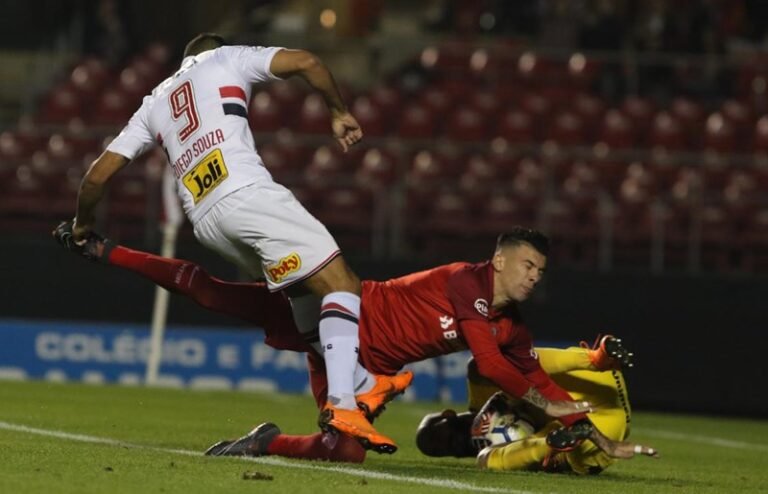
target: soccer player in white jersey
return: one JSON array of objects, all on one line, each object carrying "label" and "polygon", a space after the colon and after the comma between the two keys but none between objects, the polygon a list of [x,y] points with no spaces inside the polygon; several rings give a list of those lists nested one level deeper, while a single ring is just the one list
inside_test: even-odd
[{"label": "soccer player in white jersey", "polygon": [[254,275],[265,275],[270,291],[288,290],[296,323],[302,333],[311,334],[319,324],[320,346],[328,371],[329,399],[320,416],[319,427],[349,434],[374,451],[390,453],[396,450],[395,442],[375,430],[360,407],[376,408],[409,385],[413,376],[407,373],[392,377],[369,374],[358,362],[358,322],[360,311],[360,281],[341,257],[339,247],[324,226],[308,213],[286,188],[274,182],[256,150],[247,119],[247,110],[253,84],[298,75],[323,96],[331,115],[331,132],[345,151],[363,137],[359,124],[346,108],[331,73],[316,56],[306,51],[271,47],[227,46],[220,36],[206,32],[188,42],[180,69],[148,94],[130,122],[87,171],[80,188],[73,232],[74,241],[84,243],[94,226],[94,210],[110,178],[133,159],[155,145],[163,147],[176,180],[177,190],[198,241]]}]

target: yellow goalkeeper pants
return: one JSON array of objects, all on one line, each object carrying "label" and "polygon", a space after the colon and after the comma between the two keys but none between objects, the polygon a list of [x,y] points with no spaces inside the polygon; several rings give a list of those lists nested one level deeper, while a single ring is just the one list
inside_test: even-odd
[{"label": "yellow goalkeeper pants", "polygon": [[[631,411],[624,380],[620,371],[591,371],[586,349],[575,347],[566,349],[536,348],[543,369],[551,375],[552,379],[576,400],[589,400],[597,410],[587,415],[593,423],[607,438],[619,441],[628,437]],[[552,470],[571,470],[580,474],[597,473],[615,461],[604,453],[590,441],[585,441],[572,452],[554,454],[546,444],[546,434],[562,425],[556,421],[552,421],[528,438],[493,449],[488,457],[487,468],[498,470],[538,470],[543,469]],[[498,388],[489,381],[482,379],[470,370],[468,374],[468,385],[470,410],[477,411]]]}]

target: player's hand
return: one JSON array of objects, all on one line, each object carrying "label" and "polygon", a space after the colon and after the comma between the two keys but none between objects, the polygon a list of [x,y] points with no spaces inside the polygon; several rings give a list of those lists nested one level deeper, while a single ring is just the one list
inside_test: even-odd
[{"label": "player's hand", "polygon": [[72,229],[72,235],[74,242],[78,245],[83,245],[92,231],[92,225],[85,225],[78,223],[77,219],[75,219]]},{"label": "player's hand", "polygon": [[658,450],[651,447],[629,442],[619,442],[611,441],[610,445],[603,449],[610,457],[621,459],[630,459],[637,455],[647,456],[658,459],[660,455]]},{"label": "player's hand", "polygon": [[332,118],[332,128],[334,136],[341,146],[345,153],[353,145],[362,139],[363,134],[359,124],[353,116],[347,112],[334,114]]},{"label": "player's hand", "polygon": [[545,413],[552,417],[560,417],[573,414],[582,413],[590,413],[595,410],[591,403],[584,401],[566,401],[549,401],[544,408]]}]

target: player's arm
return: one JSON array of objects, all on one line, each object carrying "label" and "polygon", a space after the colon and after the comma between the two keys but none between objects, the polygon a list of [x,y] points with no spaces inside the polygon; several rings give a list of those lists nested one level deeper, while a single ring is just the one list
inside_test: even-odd
[{"label": "player's arm", "polygon": [[593,427],[589,439],[604,452],[613,458],[626,459],[630,459],[636,455],[642,455],[656,458],[660,457],[659,451],[651,447],[624,441],[615,441],[602,434],[597,427]]},{"label": "player's arm", "polygon": [[113,175],[130,162],[125,156],[109,151],[104,151],[90,166],[81,183],[78,195],[76,216],[73,228],[73,235],[76,241],[83,239],[92,229],[95,219],[95,209],[102,197],[107,183]]},{"label": "player's arm", "polygon": [[514,397],[520,398],[539,408],[552,417],[559,417],[586,412],[591,408],[588,402],[573,402],[567,393],[560,399],[554,400],[547,396],[512,364],[503,356],[487,322],[473,319],[460,321],[460,328],[474,357],[479,373],[497,384],[501,390]]},{"label": "player's arm", "polygon": [[295,50],[281,49],[271,59],[270,70],[273,75],[282,78],[297,76],[302,78],[316,91],[321,94],[331,113],[333,133],[336,139],[345,151],[362,138],[362,131],[356,119],[348,112],[331,72],[317,56],[305,50]]}]

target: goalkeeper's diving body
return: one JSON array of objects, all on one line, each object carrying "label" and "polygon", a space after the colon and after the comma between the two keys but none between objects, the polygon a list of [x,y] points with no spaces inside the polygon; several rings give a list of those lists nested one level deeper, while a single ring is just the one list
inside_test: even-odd
[{"label": "goalkeeper's diving body", "polygon": [[[551,472],[573,472],[579,474],[597,474],[615,462],[617,457],[629,458],[637,454],[658,457],[658,451],[653,448],[626,442],[630,432],[631,412],[627,389],[620,367],[621,360],[608,357],[616,348],[606,352],[605,348],[620,344],[620,340],[608,336],[597,339],[594,348],[602,351],[589,350],[586,346],[559,349],[535,347],[541,366],[552,378],[576,400],[588,400],[596,409],[588,414],[590,423],[582,422],[570,427],[562,427],[559,421],[544,416],[522,402],[501,393],[495,385],[478,374],[473,361],[469,362],[467,376],[469,400],[469,411],[460,413],[450,410],[429,414],[423,418],[417,432],[417,445],[422,453],[429,456],[477,457],[479,467],[495,470],[533,470]],[[622,451],[609,455],[597,444],[601,439],[592,437],[590,427],[598,428],[603,435],[620,445]],[[511,424],[512,432],[521,434],[516,438],[492,442],[492,424]],[[534,432],[530,433],[515,420],[531,425]]]},{"label": "goalkeeper's diving body", "polygon": [[[394,375],[406,364],[467,349],[471,351],[479,373],[508,395],[522,400],[542,413],[568,427],[589,421],[586,414],[593,406],[587,401],[574,399],[542,370],[529,333],[517,310],[517,304],[528,298],[544,272],[549,239],[537,231],[518,227],[499,237],[492,259],[482,263],[453,263],[383,282],[363,281],[360,327],[360,362],[373,374]],[[129,269],[173,292],[185,295],[208,309],[237,317],[264,328],[265,343],[277,349],[307,352],[313,393],[320,408],[326,400],[327,388],[321,349],[315,335],[299,332],[294,323],[289,301],[280,293],[270,292],[264,283],[233,283],[215,279],[192,262],[164,258],[126,248],[94,235],[84,244],[73,244],[68,234],[71,224],[63,223],[54,232],[54,236],[67,248],[90,259]],[[326,435],[290,436],[283,434],[272,424],[264,424],[237,440],[220,442],[208,449],[208,455],[259,455],[270,454],[300,458],[358,462],[363,460],[365,451],[342,434],[328,441]],[[591,432],[611,456],[627,457],[626,449],[635,447],[604,437],[596,427]],[[380,410],[367,410],[372,419]]]}]

